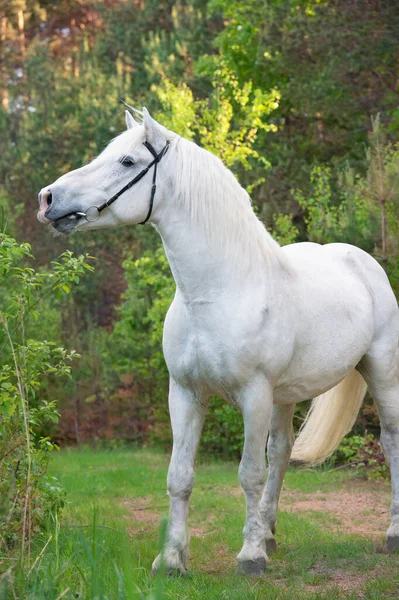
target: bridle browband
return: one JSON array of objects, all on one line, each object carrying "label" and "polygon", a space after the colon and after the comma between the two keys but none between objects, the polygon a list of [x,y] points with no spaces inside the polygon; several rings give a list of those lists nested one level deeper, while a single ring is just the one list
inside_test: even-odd
[{"label": "bridle browband", "polygon": [[85,218],[87,222],[96,222],[100,217],[101,212],[112,204],[124,193],[143,178],[154,165],[151,193],[148,213],[144,221],[137,223],[144,225],[149,219],[152,213],[156,188],[156,182],[157,168],[158,164],[169,148],[170,143],[168,140],[162,150],[158,153],[148,141],[143,142],[143,144],[154,157],[153,161],[126,185],[109,199],[98,207],[93,205],[88,208],[85,213],[76,211],[63,216],[56,220],[74,215]]}]

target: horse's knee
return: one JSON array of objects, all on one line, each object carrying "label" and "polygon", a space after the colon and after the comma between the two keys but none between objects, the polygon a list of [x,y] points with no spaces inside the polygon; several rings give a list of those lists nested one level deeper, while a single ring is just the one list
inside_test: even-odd
[{"label": "horse's knee", "polygon": [[253,462],[242,460],[240,463],[238,473],[241,486],[244,491],[255,491],[257,492],[263,489],[266,481],[266,466],[265,461],[258,465],[254,464]]},{"label": "horse's knee", "polygon": [[194,469],[186,465],[183,466],[171,465],[168,473],[167,484],[168,493],[171,497],[178,498],[182,500],[186,500],[190,497],[192,490],[194,479]]}]

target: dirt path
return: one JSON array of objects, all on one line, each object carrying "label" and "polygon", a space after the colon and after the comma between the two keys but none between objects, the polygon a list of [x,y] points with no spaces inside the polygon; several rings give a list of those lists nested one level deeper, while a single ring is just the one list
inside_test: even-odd
[{"label": "dirt path", "polygon": [[[330,517],[325,522],[325,526],[334,531],[340,531],[344,534],[355,534],[375,538],[381,542],[389,525],[390,486],[387,482],[354,480],[346,483],[342,489],[331,491],[319,490],[312,494],[295,491],[283,487],[279,507],[280,511],[295,513],[306,513],[307,517],[312,519],[312,514],[317,520],[317,513]],[[124,507],[129,509],[129,514],[125,517],[129,520],[131,533],[135,534],[150,530],[159,525],[161,512],[165,513],[168,505],[156,506],[152,498],[126,498],[120,502]],[[210,514],[203,525],[191,526],[191,535],[195,537],[203,537],[215,531],[213,524],[215,516]],[[229,490],[234,495],[244,495],[239,487]]]},{"label": "dirt path", "polygon": [[342,490],[326,491],[319,490],[313,494],[309,494],[283,489],[279,506],[280,510],[287,512],[301,512],[310,513],[319,512],[331,516],[330,527],[335,530],[341,529],[343,533],[382,537],[385,533],[389,525],[390,485],[384,482],[355,480],[350,483],[346,483]]},{"label": "dirt path", "polygon": [[[355,534],[375,540],[375,552],[385,554],[384,537],[389,524],[390,484],[383,482],[373,482],[355,479],[344,482],[342,488],[329,491],[319,490],[313,493],[305,493],[283,487],[279,509],[287,513],[304,513],[309,521],[320,523],[323,519],[323,528],[345,535]],[[390,576],[383,565],[365,571],[357,569],[349,559],[340,561],[340,566],[330,566],[323,560],[317,562],[309,568],[307,582],[303,582],[301,586],[304,593],[313,595],[330,590],[340,597],[354,596],[359,600],[366,598],[362,589],[371,578]],[[120,503],[129,511],[125,517],[129,523],[128,530],[131,536],[156,530],[159,526],[160,514],[166,512],[167,505],[158,505],[153,497],[123,499]],[[201,569],[208,574],[224,573],[231,569],[233,559],[223,542],[214,547],[208,558],[202,558]],[[211,513],[200,523],[191,523],[190,532],[193,538],[204,538],[218,532],[216,516]],[[227,492],[233,496],[243,496],[242,489],[236,488],[223,488],[223,495]],[[287,579],[271,578],[272,582],[283,589],[287,588]]]}]

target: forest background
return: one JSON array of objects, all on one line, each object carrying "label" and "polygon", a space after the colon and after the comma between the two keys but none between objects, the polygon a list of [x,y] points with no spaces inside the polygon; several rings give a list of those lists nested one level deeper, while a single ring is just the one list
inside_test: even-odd
[{"label": "forest background", "polygon": [[[24,340],[45,339],[51,348],[75,349],[81,356],[72,366],[73,377],[60,379],[68,369],[34,371],[39,379],[27,391],[32,409],[45,411],[30,428],[40,427],[41,440],[50,438],[62,445],[95,442],[169,445],[171,439],[167,413],[167,372],[161,353],[162,322],[175,288],[158,236],[150,226],[56,238],[36,221],[36,195],[44,184],[94,158],[124,127],[124,101],[139,108],[145,105],[160,122],[218,155],[248,190],[259,217],[280,243],[309,240],[323,243],[337,241],[353,243],[373,254],[385,267],[397,294],[399,290],[398,201],[399,187],[399,4],[392,0],[282,0],[233,2],[226,0],[160,1],[150,0],[20,0],[2,1],[0,15],[0,199],[2,232],[28,245],[14,255],[21,261],[36,256],[31,266],[39,277],[51,276],[50,263],[67,249],[95,257],[75,263],[69,254],[54,268],[69,261],[69,274],[49,293],[39,294],[24,315]],[[209,411],[201,451],[229,457],[241,452],[242,422],[235,409],[215,398]],[[11,419],[9,367],[13,359],[9,331],[4,326],[0,332],[2,378],[0,404],[4,419]],[[377,432],[376,412],[369,401],[359,418],[356,433]],[[13,289],[20,298],[14,272],[0,292],[4,325],[4,306]],[[18,438],[11,428],[2,440],[8,450]],[[81,278],[89,263],[95,270]],[[300,425],[302,414],[298,411],[296,425]],[[61,359],[74,358],[67,351]]]}]

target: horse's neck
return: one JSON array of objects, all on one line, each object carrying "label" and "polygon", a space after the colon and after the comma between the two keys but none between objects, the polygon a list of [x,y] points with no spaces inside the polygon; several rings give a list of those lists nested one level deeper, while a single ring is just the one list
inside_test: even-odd
[{"label": "horse's neck", "polygon": [[267,278],[278,280],[277,273],[284,269],[284,256],[282,250],[266,231],[252,210],[248,196],[231,173],[215,156],[182,138],[174,148],[175,167],[170,173],[169,190],[168,199],[157,206],[154,222],[162,238],[168,259],[178,287],[188,300],[213,300],[224,292],[229,295],[241,293],[244,285],[248,288],[264,283]]},{"label": "horse's neck", "polygon": [[[284,269],[275,250],[281,251],[277,245],[271,240],[269,256],[265,255],[267,249],[256,243],[256,235],[268,234],[262,231],[256,231],[256,227],[263,227],[255,217],[253,223],[246,224],[249,227],[253,226],[252,239],[250,238],[251,232],[241,228],[237,233],[233,248],[226,248],[219,238],[210,239],[202,224],[194,222],[178,207],[168,204],[163,213],[156,223],[156,228],[161,236],[169,263],[178,288],[187,302],[208,302],[220,301],[223,295],[232,299],[235,294],[238,298],[245,289],[251,289],[260,285],[264,286],[269,281],[277,281],[276,272]],[[220,222],[220,237],[223,238],[223,228],[229,225],[225,222]]]},{"label": "horse's neck", "polygon": [[176,219],[168,220],[157,227],[162,239],[165,250],[176,284],[186,301],[195,302],[209,300],[216,296],[221,289],[229,285],[229,268],[218,255],[213,253],[211,248],[207,245],[205,236],[191,227]]}]

